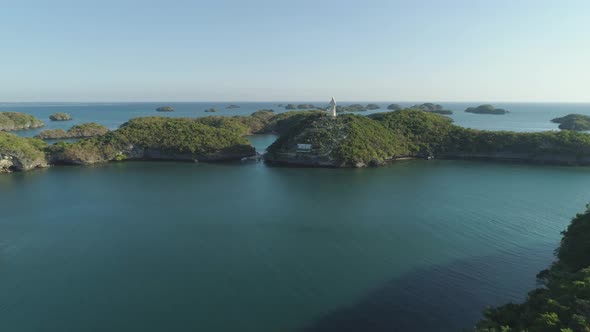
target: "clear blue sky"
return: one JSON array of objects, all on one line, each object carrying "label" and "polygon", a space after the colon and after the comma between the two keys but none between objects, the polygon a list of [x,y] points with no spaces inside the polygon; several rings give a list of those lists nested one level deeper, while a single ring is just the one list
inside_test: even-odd
[{"label": "clear blue sky", "polygon": [[409,1],[381,0],[302,0],[126,1],[0,0],[0,101],[179,101],[326,100],[333,95],[339,100],[456,101],[543,101],[590,102],[590,1],[586,0],[451,0]]}]

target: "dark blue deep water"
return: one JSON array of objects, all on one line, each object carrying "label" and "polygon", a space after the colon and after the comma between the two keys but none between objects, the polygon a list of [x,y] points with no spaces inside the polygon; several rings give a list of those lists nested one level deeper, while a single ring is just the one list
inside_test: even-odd
[{"label": "dark blue deep water", "polygon": [[[398,162],[385,168],[356,170],[270,168],[261,163],[205,164],[162,162],[132,162],[86,167],[62,167],[0,176],[0,330],[17,332],[42,331],[314,331],[455,331],[472,326],[486,306],[521,300],[535,285],[535,274],[552,262],[554,250],[568,221],[590,201],[590,168],[539,166],[476,162],[416,160]],[[527,131],[556,128],[549,119],[569,113],[590,113],[588,105],[514,104],[506,117],[457,113],[456,123],[470,127]],[[0,105],[0,109],[32,113],[44,119],[51,113],[65,110],[79,122],[97,121],[114,128],[133,116],[153,115],[157,104],[25,105]],[[202,116],[209,103],[175,104],[174,116]],[[238,110],[220,110],[219,114],[246,114],[275,104],[245,104]],[[273,135],[250,137],[260,151],[274,141]],[[72,123],[49,123],[49,127],[69,127]],[[18,134],[33,135],[34,130]]]}]

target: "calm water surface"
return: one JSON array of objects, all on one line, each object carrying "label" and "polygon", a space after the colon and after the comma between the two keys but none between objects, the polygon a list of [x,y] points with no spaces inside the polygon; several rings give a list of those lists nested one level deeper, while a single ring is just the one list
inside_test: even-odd
[{"label": "calm water surface", "polygon": [[[553,261],[552,253],[568,220],[590,200],[590,167],[550,167],[459,161],[405,161],[384,168],[356,170],[271,168],[259,163],[205,164],[162,162],[129,162],[90,167],[59,167],[33,172],[0,176],[0,331],[287,331],[326,332],[357,331],[456,331],[473,324],[486,306],[520,300],[535,286],[535,274]],[[498,104],[513,111],[505,117],[456,113],[456,123],[474,128],[530,131],[555,129],[548,119],[569,113],[589,113],[588,105],[560,104]],[[154,115],[157,104],[120,104],[58,105],[2,104],[0,109],[27,112],[43,118],[56,111],[70,112],[76,120],[69,123],[48,123],[50,127],[67,128],[77,122],[97,121],[113,128],[135,116]],[[173,105],[178,111],[166,116],[202,116],[204,108],[216,106],[222,115],[250,113],[276,104],[243,104],[238,110],[223,110],[223,104],[185,103]],[[273,134],[249,137],[260,152],[275,140]],[[449,108],[461,110],[472,104],[446,104]],[[21,131],[21,135],[31,136],[37,131]]]},{"label": "calm water surface", "polygon": [[552,253],[568,220],[589,201],[590,168],[549,167],[445,161],[409,161],[378,169],[353,170],[269,168],[261,164],[119,163],[96,167],[64,167],[0,177],[1,220],[0,225],[0,331],[155,331],[174,330],[231,331],[392,331],[392,327],[418,331],[452,331],[472,324],[485,306],[520,299],[534,284],[534,275],[552,260]]}]

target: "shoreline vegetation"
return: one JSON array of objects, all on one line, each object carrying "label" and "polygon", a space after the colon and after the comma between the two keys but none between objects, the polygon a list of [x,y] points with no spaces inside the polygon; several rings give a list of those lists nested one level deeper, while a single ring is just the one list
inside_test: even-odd
[{"label": "shoreline vegetation", "polygon": [[37,136],[44,139],[83,138],[75,143],[60,142],[50,146],[37,139],[26,138],[6,133],[0,134],[3,143],[0,147],[1,172],[26,170],[53,165],[80,165],[127,160],[166,160],[216,162],[258,158],[255,150],[244,136],[271,133],[279,136],[262,158],[270,165],[352,168],[380,166],[402,159],[462,159],[503,161],[561,165],[590,165],[590,135],[568,130],[557,132],[520,133],[505,131],[487,131],[464,128],[454,125],[451,119],[432,111],[442,110],[442,106],[429,103],[406,109],[369,115],[342,114],[335,118],[328,117],[324,110],[303,110],[275,113],[271,110],[260,110],[248,116],[212,116],[193,118],[145,117],[132,119],[113,131],[94,123],[78,125],[66,131],[60,129],[44,131]]},{"label": "shoreline vegetation", "polygon": [[554,123],[559,123],[559,129],[566,130],[582,131],[586,131],[590,130],[590,116],[578,114],[571,114],[561,117],[555,118],[551,120]]},{"label": "shoreline vegetation", "polygon": [[529,292],[525,302],[519,304],[511,303],[495,308],[488,308],[484,313],[485,318],[476,325],[475,332],[506,332],[537,331],[585,332],[589,330],[590,320],[590,204],[585,212],[576,216],[571,222],[566,231],[562,232],[563,237],[559,246],[555,252],[557,259],[549,268],[540,272],[537,276],[537,280],[541,287]]},{"label": "shoreline vegetation", "polygon": [[110,130],[106,127],[96,123],[85,123],[72,126],[71,128],[66,131],[62,129],[44,130],[34,137],[45,140],[50,139],[60,139],[81,138],[85,138],[105,135]]},{"label": "shoreline vegetation", "polygon": [[0,132],[5,131],[11,131],[31,129],[39,128],[45,126],[44,122],[33,116],[28,114],[13,112],[0,112]]}]

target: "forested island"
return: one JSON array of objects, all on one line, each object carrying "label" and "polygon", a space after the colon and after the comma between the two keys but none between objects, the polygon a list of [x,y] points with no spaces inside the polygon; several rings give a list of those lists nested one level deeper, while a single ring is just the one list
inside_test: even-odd
[{"label": "forested island", "polygon": [[485,114],[502,115],[510,112],[506,111],[508,110],[496,108],[492,105],[488,104],[484,104],[476,107],[470,107],[465,110],[465,112],[477,114]]},{"label": "forested island", "polygon": [[0,131],[10,131],[30,129],[39,128],[45,126],[45,125],[42,121],[31,115],[22,113],[12,112],[0,112]]},{"label": "forested island", "polygon": [[[110,132],[96,124],[76,125],[68,131],[51,131],[40,133],[40,138],[62,138],[87,135],[98,136],[71,143],[61,142],[51,146],[36,140],[3,133],[4,143],[0,149],[0,158],[5,159],[3,170],[23,170],[54,164],[89,164],[101,162],[140,159],[186,160],[193,161],[216,161],[237,160],[255,155],[255,151],[245,138],[246,134],[275,133],[280,136],[269,148],[264,160],[272,165],[282,165],[324,167],[362,167],[383,165],[404,158],[474,159],[569,165],[590,165],[590,135],[571,131],[526,133],[475,130],[456,126],[448,117],[414,108],[392,112],[377,113],[367,116],[344,114],[335,118],[329,117],[323,110],[295,111],[276,114],[271,110],[260,110],[248,116],[212,116],[197,118],[148,117],[132,119],[116,130]],[[41,161],[40,155],[45,155],[45,162]]]},{"label": "forested island", "polygon": [[[132,119],[116,130],[107,132],[100,136],[82,139],[74,143],[62,142],[50,145],[37,138],[27,138],[8,133],[0,133],[0,173],[15,171],[23,171],[55,165],[80,165],[127,160],[167,160],[212,162],[238,160],[256,155],[256,151],[244,137],[248,135],[260,133],[283,133],[295,123],[317,112],[311,111],[301,111],[276,114],[271,110],[261,110],[249,116],[239,116],[231,117],[213,116],[198,118],[147,117]],[[47,138],[56,132],[50,132],[42,136]],[[70,133],[65,132],[66,136],[73,135],[77,130]],[[89,125],[82,126],[89,130]],[[97,130],[101,127],[91,126]]]},{"label": "forested island", "polygon": [[72,119],[72,118],[69,114],[61,112],[59,112],[57,113],[51,114],[49,117],[51,121],[71,121]]},{"label": "forested island", "polygon": [[563,234],[560,246],[556,251],[557,261],[552,264],[550,268],[539,273],[537,278],[542,287],[530,292],[525,302],[520,304],[511,303],[497,308],[491,308],[485,311],[485,319],[479,322],[475,330],[479,332],[519,332],[523,331],[570,332],[586,332],[590,330],[590,208],[585,213],[577,215]]},{"label": "forested island", "polygon": [[[407,109],[399,111],[373,114],[367,117],[349,114],[341,115],[334,119],[321,114],[310,115],[293,127],[268,148],[267,161],[272,164],[329,167],[359,167],[383,165],[394,160],[405,158],[474,159],[524,162],[546,164],[577,165],[590,165],[590,135],[568,131],[556,132],[521,133],[505,131],[487,131],[470,129],[453,125],[450,119],[441,115],[414,109]],[[299,144],[310,144],[311,148],[305,151],[298,148]]]},{"label": "forested island", "polygon": [[34,137],[41,139],[59,139],[80,138],[84,138],[91,137],[100,136],[104,135],[109,132],[108,128],[102,125],[95,123],[85,123],[72,126],[71,128],[66,131],[61,129],[44,130]]},{"label": "forested island", "polygon": [[454,113],[450,110],[444,109],[443,105],[431,103],[422,103],[424,104],[415,105],[409,108],[414,109],[415,109],[427,112],[435,113],[445,115],[450,115]]},{"label": "forested island", "polygon": [[569,115],[552,119],[551,121],[559,124],[559,129],[566,130],[582,131],[586,131],[590,130],[590,116],[578,114],[569,114]]},{"label": "forested island", "polygon": [[164,106],[156,108],[156,111],[161,112],[173,112],[174,110],[174,108],[170,106]]}]

